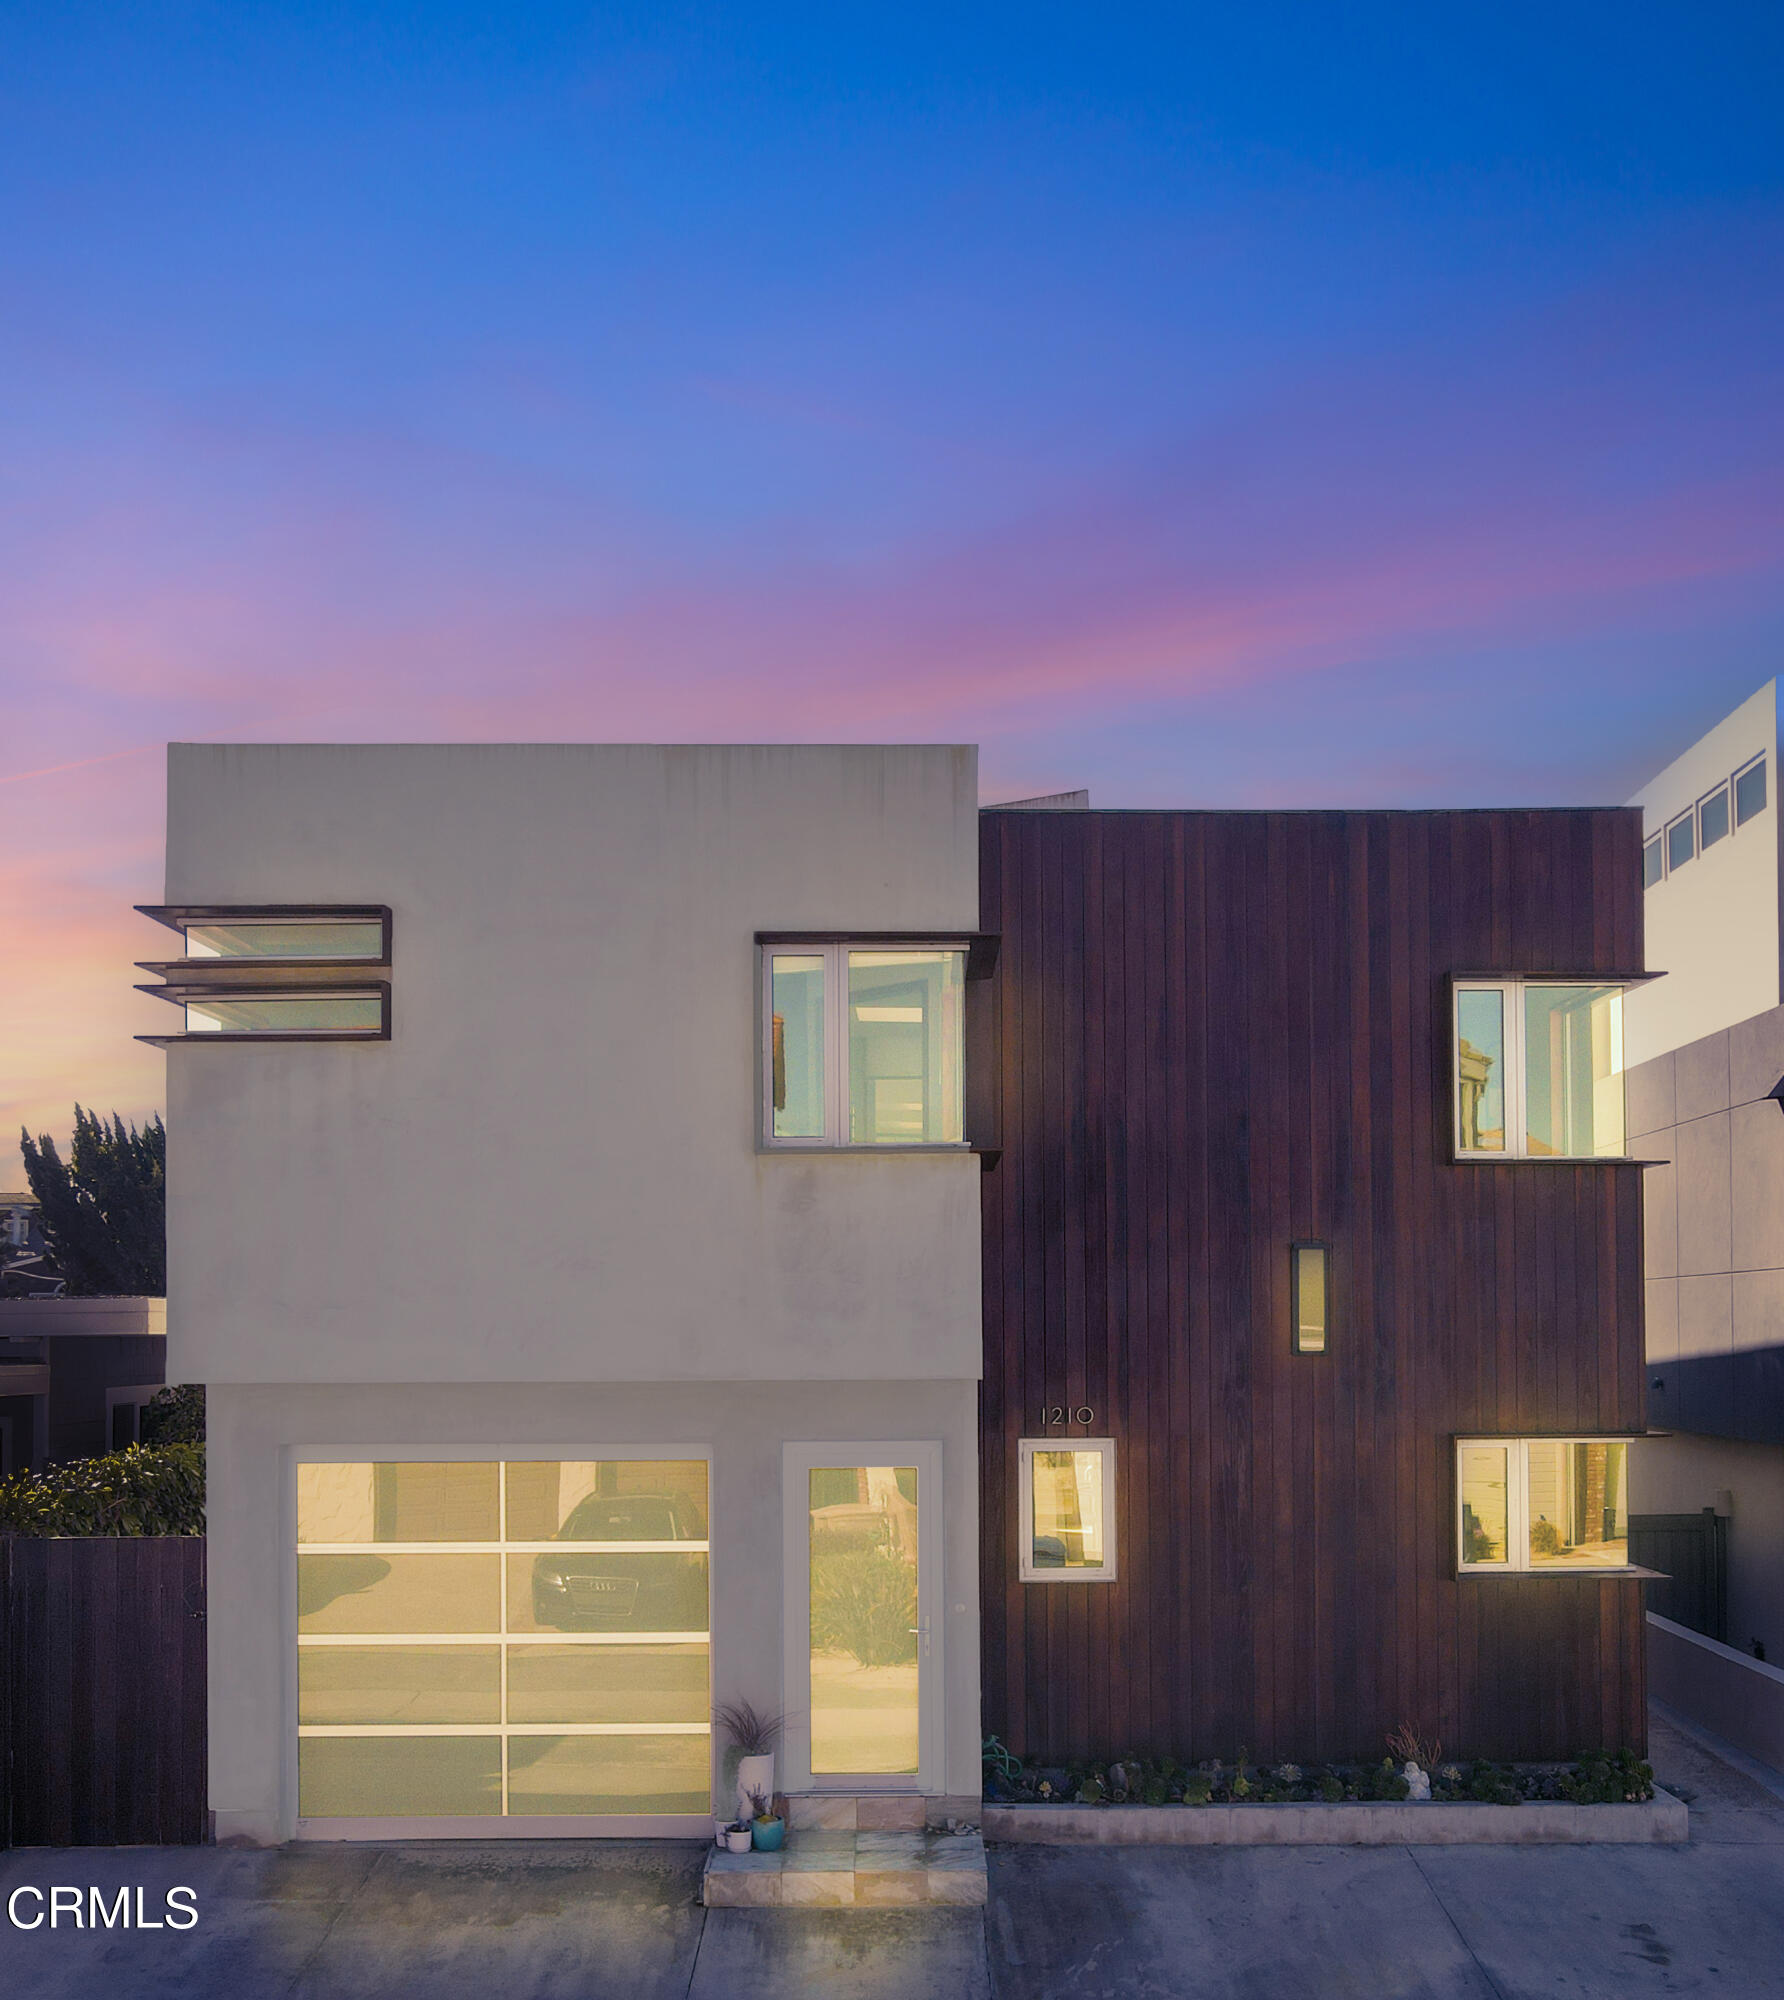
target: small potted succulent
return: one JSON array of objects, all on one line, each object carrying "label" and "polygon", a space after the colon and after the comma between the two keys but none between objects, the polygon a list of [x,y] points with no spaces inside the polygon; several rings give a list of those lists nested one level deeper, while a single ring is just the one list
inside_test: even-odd
[{"label": "small potted succulent", "polygon": [[748,1821],[736,1821],[720,1828],[718,1835],[718,1846],[731,1853],[749,1852],[752,1844],[752,1830]]},{"label": "small potted succulent", "polygon": [[750,1794],[752,1845],[758,1851],[772,1852],[782,1848],[785,1832],[785,1821],[782,1815],[772,1810],[769,1797],[763,1791],[755,1790]]}]

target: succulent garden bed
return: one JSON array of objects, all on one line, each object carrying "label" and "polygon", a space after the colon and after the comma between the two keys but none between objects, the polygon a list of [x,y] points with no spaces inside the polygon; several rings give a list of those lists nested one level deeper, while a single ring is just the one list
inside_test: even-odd
[{"label": "succulent garden bed", "polygon": [[1233,1760],[1184,1764],[1170,1758],[1126,1756],[1112,1762],[1043,1763],[1018,1761],[993,1741],[986,1748],[983,1795],[987,1806],[1051,1805],[1168,1807],[1390,1804],[1414,1800],[1436,1804],[1512,1806],[1534,1803],[1605,1805],[1648,1802],[1655,1796],[1652,1769],[1630,1751],[1585,1756],[1571,1763],[1515,1765],[1478,1760],[1445,1761],[1435,1756],[1429,1768],[1413,1758],[1367,1763],[1255,1766],[1241,1749]]}]

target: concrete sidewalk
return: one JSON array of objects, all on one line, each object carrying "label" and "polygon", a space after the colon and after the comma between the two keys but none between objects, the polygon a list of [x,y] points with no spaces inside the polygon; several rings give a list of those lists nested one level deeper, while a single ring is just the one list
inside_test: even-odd
[{"label": "concrete sidewalk", "polygon": [[397,2000],[893,2000],[1174,2000],[1177,1995],[1299,2000],[1299,1996],[1432,1996],[1432,2000],[1607,2000],[1695,1991],[1784,1996],[1784,1800],[1657,1720],[1653,1756],[1662,1783],[1691,1799],[1693,1840],[1685,1847],[1366,1849],[993,1848],[987,1912],[703,1911],[696,1902],[703,1849],[690,1844],[508,1843],[294,1848],[272,1853],[207,1849],[23,1850],[0,1856],[0,1899],[20,1884],[143,1888],[150,1915],[174,1883],[196,1890],[200,1920],[193,1931],[14,1931],[0,1913],[0,1994],[32,2000]]}]

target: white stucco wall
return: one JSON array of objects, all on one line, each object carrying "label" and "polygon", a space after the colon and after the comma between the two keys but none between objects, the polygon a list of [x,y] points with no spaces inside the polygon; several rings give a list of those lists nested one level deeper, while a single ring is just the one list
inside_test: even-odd
[{"label": "white stucco wall", "polygon": [[976,1797],[980,1781],[978,1596],[977,1381],[962,1381],[799,1384],[595,1385],[589,1383],[323,1387],[213,1386],[209,1399],[210,1794],[219,1840],[281,1841],[296,1831],[294,1467],[297,1460],[391,1456],[585,1458],[622,1456],[632,1445],[711,1452],[711,1569],[714,1697],[796,1709],[804,1705],[783,1674],[782,1444],[940,1440],[943,1482],[940,1791]]},{"label": "white stucco wall", "polygon": [[394,911],[392,1042],[180,1047],[169,1050],[169,1378],[226,1383],[966,1378],[979,1374],[979,1161],[970,1155],[796,1157],[758,1152],[757,930],[971,931],[978,916],[976,753],[971,747],[173,746],[169,753],[169,903],[388,903]]},{"label": "white stucco wall", "polygon": [[1767,809],[1651,888],[1644,895],[1647,965],[1667,974],[1626,997],[1625,1062],[1633,1066],[1781,1004],[1777,683],[1769,682],[1648,783],[1628,803],[1642,807],[1645,837],[1652,837],[1763,750],[1769,756]]}]

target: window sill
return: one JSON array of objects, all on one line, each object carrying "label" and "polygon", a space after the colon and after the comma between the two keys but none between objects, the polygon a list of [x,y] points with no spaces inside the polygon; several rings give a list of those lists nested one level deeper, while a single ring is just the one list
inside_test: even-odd
[{"label": "window sill", "polygon": [[1459,1166],[1486,1167],[1600,1167],[1634,1166],[1646,1168],[1671,1163],[1625,1155],[1587,1155],[1573,1156],[1470,1153],[1454,1153],[1450,1163]]},{"label": "window sill", "polygon": [[1562,1579],[1623,1580],[1635,1579],[1668,1580],[1668,1574],[1639,1566],[1603,1567],[1582,1565],[1577,1567],[1544,1567],[1517,1569],[1494,1567],[1466,1567],[1457,1569],[1457,1581],[1509,1581]]},{"label": "window sill", "polygon": [[773,1143],[757,1143],[757,1153],[769,1157],[880,1158],[912,1155],[973,1157],[990,1149],[967,1143],[908,1143],[829,1145],[819,1142],[805,1144],[795,1141],[782,1141]]}]

